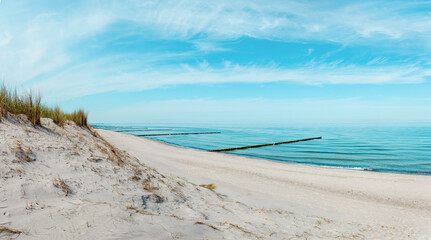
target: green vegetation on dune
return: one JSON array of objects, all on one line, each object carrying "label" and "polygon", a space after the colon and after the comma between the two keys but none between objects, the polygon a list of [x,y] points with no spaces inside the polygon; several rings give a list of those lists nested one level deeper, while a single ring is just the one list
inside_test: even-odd
[{"label": "green vegetation on dune", "polygon": [[18,94],[16,89],[12,90],[8,88],[3,84],[0,88],[0,121],[7,113],[16,114],[22,114],[26,115],[30,122],[35,126],[41,124],[40,118],[50,118],[59,126],[63,127],[65,123],[69,120],[75,122],[79,126],[87,126],[87,118],[88,114],[84,111],[80,109],[71,113],[66,113],[62,111],[59,107],[52,108],[42,104],[42,96],[39,94],[36,95],[29,91],[27,94]]}]

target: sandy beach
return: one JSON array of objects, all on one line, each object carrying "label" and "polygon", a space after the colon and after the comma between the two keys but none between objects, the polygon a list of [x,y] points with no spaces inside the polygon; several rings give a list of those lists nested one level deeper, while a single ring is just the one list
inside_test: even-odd
[{"label": "sandy beach", "polygon": [[302,217],[313,216],[318,216],[346,223],[355,222],[367,226],[385,225],[380,231],[384,231],[402,234],[392,236],[400,239],[404,236],[421,236],[425,239],[431,238],[431,180],[429,176],[398,174],[339,169],[281,163],[272,161],[249,158],[221,153],[215,153],[173,146],[156,141],[103,130],[97,130],[102,136],[119,148],[125,150],[142,161],[164,173],[185,177],[191,181],[199,184],[214,183],[217,187],[217,191],[228,196],[228,198],[241,201],[259,208],[275,208],[289,210]]},{"label": "sandy beach", "polygon": [[81,127],[70,121],[61,128],[50,119],[43,118],[40,126],[33,126],[24,115],[7,114],[0,124],[0,239],[431,239],[431,182],[429,176],[390,174],[325,168],[288,164],[171,146],[163,143],[120,133]]}]

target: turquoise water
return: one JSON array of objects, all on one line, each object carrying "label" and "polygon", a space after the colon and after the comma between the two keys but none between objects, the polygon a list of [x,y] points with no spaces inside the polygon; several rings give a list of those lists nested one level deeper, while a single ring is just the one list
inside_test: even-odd
[{"label": "turquoise water", "polygon": [[216,125],[201,126],[138,124],[93,124],[94,127],[115,131],[121,131],[132,135],[145,134],[194,132],[208,132],[219,131],[221,134],[195,135],[153,136],[148,138],[180,146],[208,150],[244,146],[249,145],[269,143],[321,136],[324,139],[296,143],[234,151],[226,153],[283,162],[356,169],[361,170],[431,175],[431,126],[395,126],[349,125],[301,126],[238,126]]}]

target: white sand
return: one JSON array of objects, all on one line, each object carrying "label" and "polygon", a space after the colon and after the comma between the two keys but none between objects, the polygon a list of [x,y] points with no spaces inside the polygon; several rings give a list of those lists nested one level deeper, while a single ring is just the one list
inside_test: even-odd
[{"label": "white sand", "polygon": [[[259,208],[277,208],[286,210],[302,217],[305,222],[308,216],[318,216],[344,223],[351,223],[360,224],[363,228],[381,226],[377,233],[368,233],[367,237],[377,237],[382,231],[382,237],[388,237],[393,233],[392,237],[399,239],[423,237],[425,239],[431,239],[431,176],[426,176],[368,172],[352,170],[327,168],[283,163],[249,158],[220,153],[214,153],[172,146],[159,142],[114,132],[99,130],[101,134],[110,142],[121,149],[125,150],[147,164],[158,169],[162,173],[183,176],[198,184],[205,183],[215,183],[218,192],[226,195],[233,200],[238,200]],[[341,226],[329,226],[334,229],[343,230]]]},{"label": "white sand", "polygon": [[[123,134],[100,130],[99,133],[117,148],[114,148],[85,128],[80,128],[72,123],[60,128],[47,119],[42,119],[43,127],[33,128],[23,116],[10,116],[0,122],[0,239],[215,239],[371,239],[429,239],[431,235],[430,202],[431,181],[429,177],[361,172],[292,165],[175,147],[160,143]],[[216,183],[216,192],[192,184]]]}]

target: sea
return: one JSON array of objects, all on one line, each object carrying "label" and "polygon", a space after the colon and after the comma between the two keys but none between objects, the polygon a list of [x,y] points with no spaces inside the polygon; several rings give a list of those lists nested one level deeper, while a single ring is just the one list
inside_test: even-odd
[{"label": "sea", "polygon": [[[94,123],[92,127],[136,135],[148,135],[143,137],[178,146],[203,150],[211,150],[280,142],[307,138],[322,137],[322,139],[308,141],[231,151],[225,153],[280,162],[313,165],[334,168],[345,168],[366,171],[372,171],[410,174],[431,175],[431,124],[369,124],[365,123],[357,124],[290,124],[266,125],[262,124],[248,125],[216,124],[116,124]],[[215,134],[196,134],[176,135],[180,133],[195,133],[220,132]],[[156,134],[174,134],[172,135],[154,135]]]}]

